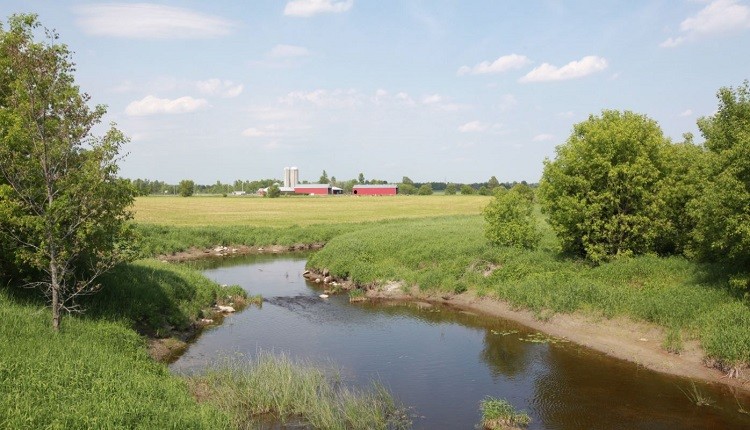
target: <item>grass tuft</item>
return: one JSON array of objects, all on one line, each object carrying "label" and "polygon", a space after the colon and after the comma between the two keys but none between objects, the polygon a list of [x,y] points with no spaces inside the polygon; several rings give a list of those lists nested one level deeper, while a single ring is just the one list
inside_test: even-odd
[{"label": "grass tuft", "polygon": [[525,427],[531,422],[531,418],[523,411],[517,411],[506,399],[500,399],[489,396],[481,401],[480,408],[482,415],[482,428],[489,430],[500,430],[520,428]]}]

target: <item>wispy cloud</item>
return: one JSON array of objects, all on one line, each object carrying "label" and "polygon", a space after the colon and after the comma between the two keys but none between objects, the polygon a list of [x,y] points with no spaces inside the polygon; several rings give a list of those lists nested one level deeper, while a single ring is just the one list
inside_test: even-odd
[{"label": "wispy cloud", "polygon": [[608,63],[606,59],[598,56],[587,56],[578,61],[573,61],[561,67],[559,67],[546,63],[534,69],[521,78],[520,81],[525,83],[534,82],[557,81],[575,79],[583,77],[604,70],[608,67]]},{"label": "wispy cloud", "polygon": [[682,117],[688,117],[693,115],[693,113],[692,109],[688,109],[682,112],[681,112],[679,116]]},{"label": "wispy cloud", "polygon": [[464,133],[468,133],[483,132],[485,131],[490,127],[486,124],[482,123],[479,121],[472,121],[462,125],[458,127],[458,131]]},{"label": "wispy cloud", "polygon": [[469,74],[475,75],[480,74],[494,74],[520,68],[531,63],[530,59],[523,55],[511,54],[510,55],[502,56],[492,62],[486,61],[479,63],[472,67],[463,66],[457,70],[457,75],[461,76]]},{"label": "wispy cloud", "polygon": [[289,58],[306,56],[310,55],[310,51],[306,48],[298,46],[293,45],[279,44],[274,47],[271,51],[270,56],[274,58]]},{"label": "wispy cloud", "polygon": [[238,96],[242,93],[244,86],[229,80],[223,80],[214,78],[203,81],[197,81],[196,84],[197,89],[203,94],[211,96],[216,96],[224,98],[233,98]]},{"label": "wispy cloud", "polygon": [[279,133],[279,127],[275,125],[269,125],[261,127],[251,127],[246,129],[241,132],[242,136],[254,138],[259,137],[264,137],[277,136]]},{"label": "wispy cloud", "polygon": [[142,116],[158,114],[179,114],[192,112],[204,109],[208,107],[208,102],[204,99],[197,99],[187,96],[178,98],[173,100],[167,99],[162,99],[149,95],[142,99],[131,102],[126,108],[125,113],[130,116]]},{"label": "wispy cloud", "polygon": [[135,39],[194,39],[219,37],[229,34],[234,26],[232,22],[220,17],[204,14],[183,8],[146,3],[110,3],[108,4],[93,4],[78,6],[74,10],[78,16],[77,23],[87,34],[98,36],[105,36]]},{"label": "wispy cloud", "polygon": [[541,133],[543,134],[538,134],[533,137],[531,141],[538,142],[543,142],[552,140],[556,137],[555,136],[551,134]]},{"label": "wispy cloud", "polygon": [[311,104],[323,108],[351,108],[360,105],[364,98],[358,91],[351,89],[347,90],[339,89],[333,90],[317,89],[312,91],[297,91],[288,93],[286,96],[281,97],[279,101],[284,104],[290,105],[301,104]]},{"label": "wispy cloud", "polygon": [[284,10],[284,15],[288,16],[303,17],[308,17],[322,13],[339,13],[349,11],[355,2],[352,0],[342,0],[338,1],[334,0],[292,0],[287,3]]},{"label": "wispy cloud", "polygon": [[695,15],[687,18],[680,23],[680,31],[682,35],[674,37],[670,37],[658,45],[664,48],[670,48],[678,46],[688,40],[698,38],[702,36],[710,35],[734,31],[746,28],[750,28],[750,8],[737,0],[716,0],[708,4]]}]

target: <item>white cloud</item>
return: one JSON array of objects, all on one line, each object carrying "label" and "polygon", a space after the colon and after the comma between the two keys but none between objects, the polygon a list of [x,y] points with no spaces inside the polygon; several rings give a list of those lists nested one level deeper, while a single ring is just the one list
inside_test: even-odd
[{"label": "white cloud", "polygon": [[197,81],[196,84],[197,89],[203,94],[213,96],[218,96],[224,98],[233,98],[238,96],[243,90],[244,86],[241,84],[237,84],[229,80],[222,80],[215,78],[214,78],[203,81]]},{"label": "white cloud", "polygon": [[574,112],[572,111],[566,111],[564,112],[560,112],[556,115],[559,117],[564,118],[571,118],[574,116]]},{"label": "white cloud", "polygon": [[532,62],[526,56],[515,54],[511,54],[500,57],[493,62],[485,61],[478,64],[473,67],[463,66],[458,70],[457,74],[460,76],[468,74],[488,74],[501,73],[506,71],[520,68]]},{"label": "white cloud", "polygon": [[502,111],[506,111],[516,106],[518,102],[515,96],[511,94],[506,94],[500,97],[500,101],[497,107]]},{"label": "white cloud", "polygon": [[722,33],[734,31],[746,28],[750,28],[750,7],[743,5],[737,0],[715,0],[706,6],[695,15],[687,18],[681,22],[680,27],[683,36],[671,37],[661,43],[659,47],[669,48],[676,47],[688,40],[702,36]]},{"label": "white cloud", "polygon": [[472,121],[458,127],[458,131],[463,133],[482,132],[486,131],[488,129],[488,125],[484,124],[479,121]]},{"label": "white cloud", "polygon": [[542,133],[537,135],[532,138],[532,141],[537,142],[541,142],[553,140],[555,136],[551,134]]},{"label": "white cloud", "polygon": [[310,55],[310,51],[306,48],[298,46],[293,45],[279,44],[274,47],[270,52],[270,56],[274,58],[287,58],[307,56]]},{"label": "white cloud", "polygon": [[284,10],[284,15],[300,17],[309,17],[321,13],[339,13],[348,11],[353,5],[353,0],[343,0],[339,1],[333,0],[292,0],[287,3]]},{"label": "white cloud", "polygon": [[208,102],[204,99],[197,99],[187,96],[178,98],[173,100],[156,98],[150,94],[142,99],[130,103],[126,108],[125,113],[130,116],[143,116],[157,114],[179,114],[193,112],[208,107]]},{"label": "white cloud", "polygon": [[686,111],[681,112],[679,116],[682,117],[688,117],[693,115],[693,111],[690,109],[684,110]]},{"label": "white cloud", "polygon": [[412,106],[415,104],[414,100],[410,97],[408,93],[402,92],[398,92],[395,96],[397,100],[407,105]]},{"label": "white cloud", "polygon": [[291,92],[280,99],[281,103],[292,105],[300,103],[307,103],[324,108],[351,108],[360,105],[363,99],[362,95],[357,91],[352,89],[346,90],[338,89],[330,91],[323,89],[317,89],[312,91],[301,91]]},{"label": "white cloud", "polygon": [[277,136],[279,133],[279,127],[275,125],[268,125],[260,128],[252,127],[246,129],[241,132],[242,136],[249,137],[262,137]]},{"label": "white cloud", "polygon": [[603,70],[608,67],[608,63],[606,59],[598,56],[587,56],[578,61],[573,61],[561,67],[557,67],[548,63],[545,63],[531,71],[521,78],[519,82],[538,82],[566,80],[580,78]]},{"label": "white cloud", "polygon": [[210,38],[222,36],[229,34],[234,24],[226,19],[193,11],[188,9],[147,3],[111,3],[107,4],[92,4],[79,6],[74,9],[79,16],[77,23],[88,35],[105,36],[136,39],[189,39]]},{"label": "white cloud", "polygon": [[422,104],[428,104],[426,105],[439,103],[445,99],[440,95],[438,94],[431,94],[433,95],[425,96],[422,100]]}]

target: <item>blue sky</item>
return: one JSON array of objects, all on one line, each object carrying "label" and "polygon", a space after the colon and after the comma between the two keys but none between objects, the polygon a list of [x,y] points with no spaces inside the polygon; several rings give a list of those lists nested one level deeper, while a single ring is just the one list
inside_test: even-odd
[{"label": "blue sky", "polygon": [[229,182],[235,179],[281,178],[285,166],[299,166],[301,179],[316,181],[323,169],[338,179],[352,179],[362,171],[366,177],[399,182],[404,175],[416,181],[479,182],[495,176],[502,181],[539,181],[544,157],[554,157],[554,148],[568,139],[573,125],[604,109],[632,110],[658,121],[666,135],[678,141],[685,132],[697,133],[696,119],[717,110],[716,90],[724,86],[737,86],[750,77],[750,2],[745,0],[585,1],[414,0],[170,1],[155,3],[7,0],[0,6],[3,17],[18,12],[36,12],[44,26],[56,29],[75,54],[78,84],[95,102],[108,105],[106,122],[113,121],[131,138],[121,172],[124,177],[157,179],[172,182],[190,178],[200,183]]}]

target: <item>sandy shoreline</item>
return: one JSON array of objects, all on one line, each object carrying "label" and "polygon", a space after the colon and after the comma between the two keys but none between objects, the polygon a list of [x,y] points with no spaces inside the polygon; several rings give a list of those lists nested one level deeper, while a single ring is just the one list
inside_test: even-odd
[{"label": "sandy shoreline", "polygon": [[573,342],[616,358],[632,362],[654,371],[734,387],[750,393],[750,381],[745,374],[738,378],[729,378],[720,370],[707,366],[704,362],[705,355],[698,342],[694,340],[684,342],[684,350],[679,354],[670,353],[662,348],[662,342],[665,336],[665,330],[655,324],[639,323],[622,317],[611,319],[595,319],[579,314],[555,314],[546,321],[538,320],[531,311],[514,309],[507,303],[490,297],[478,297],[470,292],[457,295],[446,294],[442,295],[427,294],[416,289],[406,292],[397,282],[388,285],[375,287],[368,290],[367,296],[376,299],[415,301],[414,300],[445,304],[456,308],[514,321],[533,329],[554,336],[568,339]]}]

